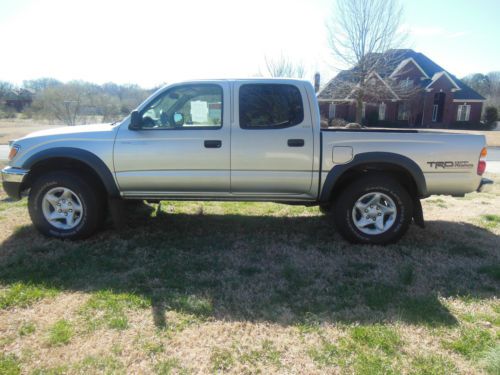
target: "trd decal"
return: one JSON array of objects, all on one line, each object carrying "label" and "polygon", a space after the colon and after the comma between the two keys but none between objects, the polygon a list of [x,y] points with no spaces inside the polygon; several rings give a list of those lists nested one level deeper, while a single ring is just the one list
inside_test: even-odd
[{"label": "trd decal", "polygon": [[473,168],[473,164],[468,161],[431,161],[426,163],[432,168],[436,169],[440,168],[445,169],[468,169]]}]

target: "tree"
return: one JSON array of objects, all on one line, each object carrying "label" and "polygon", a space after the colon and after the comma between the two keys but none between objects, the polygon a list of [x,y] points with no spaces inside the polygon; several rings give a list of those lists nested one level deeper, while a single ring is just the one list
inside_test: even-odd
[{"label": "tree", "polygon": [[15,88],[13,84],[7,81],[0,81],[0,98],[2,98],[6,96],[9,92]]},{"label": "tree", "polygon": [[304,77],[305,73],[304,67],[302,63],[295,63],[289,58],[282,55],[279,58],[275,59],[270,58],[266,56],[265,59],[266,70],[268,75],[272,77],[302,78]]},{"label": "tree", "polygon": [[33,90],[36,92],[40,92],[48,88],[54,87],[62,85],[62,82],[59,81],[53,78],[45,77],[47,78],[42,78],[31,80],[24,80],[23,82],[23,86],[24,88]]},{"label": "tree", "polygon": [[377,95],[377,91],[371,89],[369,78],[372,72],[381,70],[386,66],[391,66],[391,60],[397,60],[397,56],[386,53],[402,45],[406,37],[406,33],[402,31],[402,19],[403,9],[397,0],[337,0],[331,17],[327,23],[329,45],[332,53],[336,60],[346,69],[352,68],[350,77],[343,83],[350,93],[350,97],[354,99],[356,104],[356,122],[361,123],[363,103],[366,99]]},{"label": "tree", "polygon": [[486,110],[487,107],[495,107],[500,110],[500,72],[494,71],[486,74],[478,73],[471,74],[463,78],[462,77],[462,81],[487,99],[483,108]]},{"label": "tree", "polygon": [[83,102],[87,99],[86,94],[81,85],[77,83],[68,83],[68,84],[51,87],[45,89],[38,94],[33,105],[34,107],[39,109],[44,116],[52,119],[56,119],[68,125],[75,125],[77,122],[80,115],[80,109],[87,103]]},{"label": "tree", "polygon": [[484,97],[488,97],[490,95],[491,91],[490,79],[488,75],[485,75],[481,73],[477,73],[464,77],[463,81],[469,86]]}]

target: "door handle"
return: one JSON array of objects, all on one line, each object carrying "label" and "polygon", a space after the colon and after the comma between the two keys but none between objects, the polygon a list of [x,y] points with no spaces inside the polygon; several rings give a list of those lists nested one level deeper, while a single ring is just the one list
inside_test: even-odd
[{"label": "door handle", "polygon": [[222,144],[222,141],[220,140],[205,140],[204,143],[204,147],[207,148],[221,148]]},{"label": "door handle", "polygon": [[287,143],[289,147],[303,147],[305,143],[304,140],[305,139],[288,139]]}]

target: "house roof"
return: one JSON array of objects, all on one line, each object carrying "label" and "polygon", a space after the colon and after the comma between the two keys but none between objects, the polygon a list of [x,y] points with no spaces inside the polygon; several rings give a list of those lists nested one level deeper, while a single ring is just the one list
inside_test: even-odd
[{"label": "house roof", "polygon": [[18,89],[13,89],[8,92],[4,97],[8,100],[30,100],[32,99],[34,94],[34,90],[22,88]]},{"label": "house roof", "polygon": [[[410,49],[392,49],[383,54],[373,54],[366,58],[375,58],[380,60],[380,67],[375,69],[382,78],[389,78],[391,74],[403,64],[405,60],[413,61],[430,78],[424,79],[420,82],[421,87],[425,87],[432,83],[432,77],[434,77],[439,73],[446,74],[460,89],[454,92],[454,99],[484,100],[485,98],[423,54]],[[348,70],[341,71],[331,80],[326,85],[318,94],[318,99],[344,98],[348,93],[342,97],[346,90],[344,86],[357,82],[356,72],[360,70],[357,66]]]}]

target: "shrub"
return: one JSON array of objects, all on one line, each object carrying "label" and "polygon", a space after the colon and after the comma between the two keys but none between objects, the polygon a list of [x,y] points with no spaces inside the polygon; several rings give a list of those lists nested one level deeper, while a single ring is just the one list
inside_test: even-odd
[{"label": "shrub", "polygon": [[484,120],[487,124],[498,121],[498,111],[496,107],[492,106],[489,106],[485,108],[484,116]]},{"label": "shrub", "polygon": [[489,106],[485,108],[485,113],[484,111],[483,119],[485,124],[488,128],[490,130],[496,127],[496,123],[498,120],[498,111],[496,107],[492,106]]},{"label": "shrub", "polygon": [[335,118],[330,122],[330,126],[335,127],[344,127],[348,124],[347,123],[344,119],[339,118]]},{"label": "shrub", "polygon": [[11,119],[16,117],[16,113],[15,109],[12,108],[7,106],[0,106],[0,119]]}]

